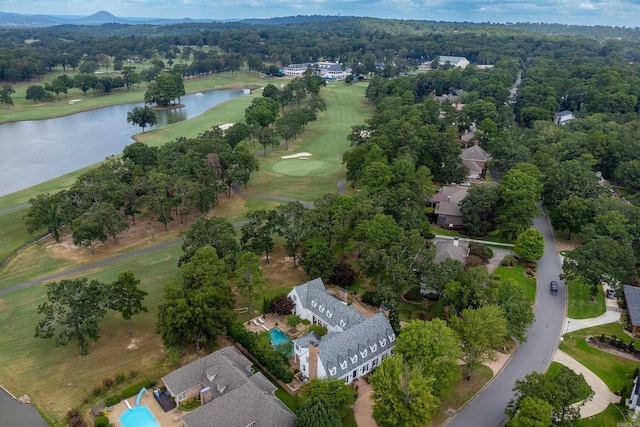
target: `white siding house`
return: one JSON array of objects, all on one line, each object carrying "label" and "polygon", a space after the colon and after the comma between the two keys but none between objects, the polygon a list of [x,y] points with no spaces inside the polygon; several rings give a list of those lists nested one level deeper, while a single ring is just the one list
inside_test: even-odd
[{"label": "white siding house", "polygon": [[305,71],[310,67],[314,70],[314,74],[327,79],[343,80],[352,73],[351,68],[343,68],[341,64],[330,62],[306,62],[301,64],[291,64],[284,68],[284,72],[285,76],[302,76]]},{"label": "white siding house", "polygon": [[329,333],[321,338],[312,332],[294,340],[294,350],[303,376],[309,379],[329,377],[335,379],[342,379],[348,384],[368,373],[382,362],[385,357],[392,353],[395,342],[395,335],[385,314],[381,312],[370,318],[365,318],[363,314],[339,299],[327,292],[321,279],[316,279],[295,287],[289,294],[296,304],[295,313],[302,318],[326,327]]}]

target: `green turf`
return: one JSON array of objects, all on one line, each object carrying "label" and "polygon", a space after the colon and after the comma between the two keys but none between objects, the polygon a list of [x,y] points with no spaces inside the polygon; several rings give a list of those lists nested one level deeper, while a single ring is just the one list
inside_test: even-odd
[{"label": "green turf", "polygon": [[574,280],[567,282],[568,296],[568,310],[567,317],[575,319],[582,319],[596,317],[605,313],[606,311],[605,297],[602,291],[598,293],[594,300],[591,300],[591,289],[590,285]]},{"label": "green turf", "polygon": [[623,408],[617,405],[609,404],[605,410],[601,413],[591,417],[579,420],[577,426],[580,427],[617,427],[620,422],[624,421],[627,408]]},{"label": "green turf", "polygon": [[287,159],[274,163],[268,169],[273,172],[285,175],[297,177],[314,176],[330,174],[336,172],[340,166],[334,163],[330,164],[324,161],[314,160],[292,159]]},{"label": "green turf", "polygon": [[526,266],[519,264],[517,266],[511,267],[498,266],[493,272],[493,276],[497,276],[503,279],[510,279],[519,283],[525,286],[527,297],[532,304],[535,300],[536,290],[536,280],[527,277],[525,274]]},{"label": "green turf", "polygon": [[[595,348],[585,342],[586,335],[598,336],[602,334],[609,336],[615,335],[619,338],[627,342],[633,340],[624,333],[620,324],[616,323],[609,324],[585,329],[565,334],[564,339],[560,346],[562,350],[581,363],[604,381],[611,391],[620,391],[628,381],[628,376],[632,374],[634,370],[638,365],[638,361],[628,359],[613,355]],[[634,340],[636,347],[640,345],[640,340]]]}]

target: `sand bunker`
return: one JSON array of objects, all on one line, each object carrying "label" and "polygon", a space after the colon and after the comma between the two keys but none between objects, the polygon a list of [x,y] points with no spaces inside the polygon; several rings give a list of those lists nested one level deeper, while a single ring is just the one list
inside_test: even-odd
[{"label": "sand bunker", "polygon": [[227,123],[217,126],[222,130],[224,131],[227,130],[233,126],[234,126],[235,123]]},{"label": "sand bunker", "polygon": [[301,158],[307,160],[312,155],[311,153],[303,152],[301,153],[300,153],[284,156],[280,157],[283,159],[290,159]]}]

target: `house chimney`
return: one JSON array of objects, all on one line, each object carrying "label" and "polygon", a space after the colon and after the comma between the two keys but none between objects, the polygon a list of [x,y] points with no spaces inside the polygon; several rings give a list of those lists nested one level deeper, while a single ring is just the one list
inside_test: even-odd
[{"label": "house chimney", "polygon": [[449,196],[447,196],[447,202],[450,202],[451,201],[451,197]]},{"label": "house chimney", "polygon": [[308,356],[309,360],[309,380],[315,379],[317,378],[317,374],[318,356],[319,348],[318,344],[314,341],[310,341],[309,346],[309,352]]},{"label": "house chimney", "polygon": [[380,308],[380,310],[384,315],[387,319],[388,321],[390,317],[390,309],[384,305],[381,305]]},{"label": "house chimney", "polygon": [[348,292],[346,289],[342,288],[338,288],[338,298],[342,301],[346,303],[348,300]]},{"label": "house chimney", "polygon": [[455,246],[459,246],[459,239],[456,235],[456,237],[454,237],[453,241],[453,245]]}]

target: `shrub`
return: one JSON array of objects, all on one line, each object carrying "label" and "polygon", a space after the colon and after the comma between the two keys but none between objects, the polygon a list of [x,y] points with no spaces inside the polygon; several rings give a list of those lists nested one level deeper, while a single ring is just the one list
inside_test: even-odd
[{"label": "shrub", "polygon": [[356,274],[353,268],[348,262],[342,262],[335,265],[333,272],[329,279],[331,283],[343,288],[351,286],[355,282]]},{"label": "shrub", "polygon": [[72,427],[87,427],[87,425],[80,414],[79,410],[75,408],[72,409],[67,412],[67,418],[69,422],[69,426]]},{"label": "shrub", "polygon": [[199,399],[200,398],[192,397],[181,402],[180,406],[180,410],[181,409],[185,411],[190,411],[197,408],[202,405]]},{"label": "shrub", "polygon": [[492,251],[488,247],[488,246],[482,243],[476,242],[469,242],[469,255],[479,257],[485,265],[488,262],[492,255]]},{"label": "shrub", "polygon": [[366,291],[362,296],[361,298],[362,302],[371,305],[376,306],[375,302],[377,294],[376,292],[368,291]]},{"label": "shrub", "polygon": [[94,424],[95,427],[106,427],[110,425],[109,420],[107,416],[104,415],[96,417]]},{"label": "shrub", "polygon": [[305,324],[305,326],[310,324],[311,322],[307,319],[302,319],[302,321],[301,321],[304,326]]},{"label": "shrub", "polygon": [[484,263],[481,258],[477,257],[478,256],[469,255],[466,260],[464,268],[467,270],[471,269],[471,268],[480,266],[484,265]]},{"label": "shrub", "polygon": [[312,326],[308,328],[307,332],[314,332],[319,336],[321,337],[327,334],[327,328],[319,325],[312,325]]},{"label": "shrub", "polygon": [[129,377],[132,379],[137,377],[138,373],[136,370],[131,370],[129,373]]},{"label": "shrub", "polygon": [[291,298],[286,294],[284,294],[277,297],[271,302],[270,307],[271,312],[285,316],[291,314],[291,313],[295,306],[295,304]]},{"label": "shrub", "polygon": [[508,255],[504,257],[505,258],[501,261],[501,265],[505,267],[514,267],[516,264],[517,266],[517,260],[514,256],[510,255]]},{"label": "shrub", "polygon": [[122,383],[126,380],[126,376],[125,373],[121,372],[118,372],[115,377],[115,381],[117,384],[121,384]]},{"label": "shrub", "polygon": [[146,379],[144,380],[129,386],[124,389],[121,394],[121,398],[128,398],[137,395],[143,387],[148,389],[152,388],[151,380]]},{"label": "shrub", "polygon": [[297,325],[301,322],[301,318],[297,315],[293,314],[286,316],[286,321],[287,325],[291,327],[295,327]]},{"label": "shrub", "polygon": [[98,396],[102,394],[103,390],[104,389],[100,386],[99,386],[92,388],[92,393],[94,396]]},{"label": "shrub", "polygon": [[103,384],[106,388],[110,388],[113,386],[114,382],[115,381],[111,378],[106,378],[102,380]]},{"label": "shrub", "polygon": [[108,407],[113,406],[117,404],[122,400],[120,395],[112,395],[106,398],[106,406]]}]

